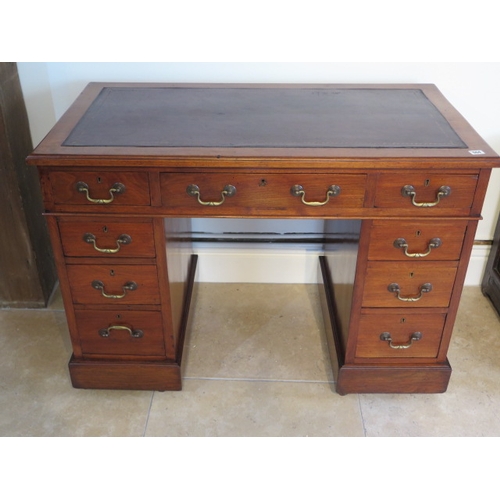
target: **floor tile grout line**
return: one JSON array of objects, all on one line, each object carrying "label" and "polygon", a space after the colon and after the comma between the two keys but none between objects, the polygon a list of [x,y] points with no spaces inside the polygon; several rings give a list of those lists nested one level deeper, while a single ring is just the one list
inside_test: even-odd
[{"label": "floor tile grout line", "polygon": [[368,437],[367,436],[365,421],[362,408],[361,400],[361,396],[358,394],[357,396],[360,415],[362,427],[363,435],[364,437]]},{"label": "floor tile grout line", "polygon": [[155,391],[153,391],[151,395],[150,403],[147,411],[146,420],[144,427],[144,431],[143,432],[142,437],[146,437],[147,429],[149,422],[150,414],[153,402]]},{"label": "floor tile grout line", "polygon": [[199,377],[190,376],[182,378],[185,380],[202,380],[225,381],[233,381],[256,382],[260,382],[273,383],[277,382],[290,383],[317,383],[322,384],[335,385],[335,381],[315,380],[286,379],[268,379],[248,378],[226,377]]}]

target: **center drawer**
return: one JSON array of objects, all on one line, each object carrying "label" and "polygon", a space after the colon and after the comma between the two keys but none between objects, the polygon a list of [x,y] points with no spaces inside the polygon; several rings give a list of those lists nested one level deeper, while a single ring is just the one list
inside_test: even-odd
[{"label": "center drawer", "polygon": [[179,174],[165,174],[161,174],[161,188],[162,204],[166,213],[180,215],[204,215],[208,216],[237,215],[270,215],[278,217],[282,214],[287,215],[313,215],[322,216],[342,213],[346,214],[345,210],[360,208],[364,206],[366,176],[353,174],[280,174],[244,175],[228,173],[224,174],[199,173]]},{"label": "center drawer", "polygon": [[130,304],[160,304],[160,298],[156,265],[68,265],[67,270],[73,301],[77,304],[121,305]]}]

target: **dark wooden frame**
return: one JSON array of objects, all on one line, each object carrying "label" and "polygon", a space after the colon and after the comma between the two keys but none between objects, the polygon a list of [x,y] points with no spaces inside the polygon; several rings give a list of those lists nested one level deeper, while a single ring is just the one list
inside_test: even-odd
[{"label": "dark wooden frame", "polygon": [[499,215],[494,236],[494,240],[487,263],[482,283],[482,293],[489,298],[499,315],[500,315],[500,217]]}]

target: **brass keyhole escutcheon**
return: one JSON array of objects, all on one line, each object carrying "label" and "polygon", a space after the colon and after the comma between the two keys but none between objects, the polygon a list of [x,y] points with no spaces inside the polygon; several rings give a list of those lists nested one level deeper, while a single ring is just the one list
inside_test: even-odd
[{"label": "brass keyhole escutcheon", "polygon": [[413,278],[414,276],[414,272],[410,272],[409,275],[410,278]]},{"label": "brass keyhole escutcheon", "polygon": [[110,276],[115,276],[115,272],[112,268],[110,271]]},{"label": "brass keyhole escutcheon", "polygon": [[97,183],[99,183],[99,185],[102,181],[101,177],[97,177]]},{"label": "brass keyhole escutcheon", "polygon": [[400,323],[405,323],[406,322],[406,318],[404,317],[400,319]]},{"label": "brass keyhole escutcheon", "polygon": [[103,232],[106,233],[108,232],[108,230],[107,226],[104,226],[103,228]]},{"label": "brass keyhole escutcheon", "polygon": [[267,184],[267,180],[264,178],[262,178],[259,183],[259,186],[266,186]]},{"label": "brass keyhole escutcheon", "polygon": [[430,185],[430,179],[426,179],[424,183],[425,188],[426,187]]},{"label": "brass keyhole escutcheon", "polygon": [[421,231],[419,230],[417,230],[415,234],[416,237],[420,237],[421,235]]}]

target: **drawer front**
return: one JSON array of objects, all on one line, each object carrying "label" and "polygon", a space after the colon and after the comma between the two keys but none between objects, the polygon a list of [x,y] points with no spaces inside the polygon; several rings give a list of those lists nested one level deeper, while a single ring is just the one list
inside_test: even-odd
[{"label": "drawer front", "polygon": [[104,311],[87,310],[83,311],[76,311],[76,317],[81,346],[83,354],[154,356],[165,356],[165,349],[163,335],[162,314],[157,311],[133,311],[111,310]]},{"label": "drawer front", "polygon": [[152,222],[114,222],[87,220],[83,222],[70,219],[60,218],[58,222],[63,250],[65,255],[71,257],[155,257],[155,249],[153,237],[153,227]]},{"label": "drawer front", "polygon": [[400,262],[396,261],[386,262],[376,262],[370,261],[368,265],[366,274],[364,278],[362,307],[448,307],[457,270],[455,262]]},{"label": "drawer front", "polygon": [[409,222],[375,220],[372,224],[370,235],[370,241],[368,253],[368,260],[459,260],[462,248],[463,241],[468,221],[455,221],[449,222],[435,221],[431,222],[427,221]]},{"label": "drawer front", "polygon": [[[410,213],[417,215],[456,214],[465,215],[469,214],[473,200],[478,179],[478,175],[441,175],[430,173],[415,173],[410,171],[406,173],[390,174],[380,174],[377,183],[374,207],[381,208],[390,208],[397,209],[400,214]],[[417,206],[422,203],[425,206]]]},{"label": "drawer front", "polygon": [[150,265],[135,266],[131,265],[68,265],[67,270],[74,304],[122,305],[129,304],[160,304],[160,298],[156,266]]},{"label": "drawer front", "polygon": [[420,315],[389,313],[387,314],[362,314],[360,319],[359,330],[356,348],[356,357],[361,358],[411,358],[426,357],[433,358],[437,357],[446,315],[442,314],[432,314]]},{"label": "drawer front", "polygon": [[287,174],[253,175],[194,173],[192,174],[161,174],[162,203],[167,212],[186,215],[253,215],[264,214],[278,217],[282,214],[291,215],[308,215],[317,214],[318,216],[336,214],[341,210],[361,208],[364,204],[366,175],[335,175]]},{"label": "drawer front", "polygon": [[145,206],[150,205],[149,181],[147,173],[125,172],[90,172],[80,171],[76,172],[68,171],[52,171],[49,175],[52,188],[53,200],[56,205],[79,205],[100,206],[104,207],[117,205],[134,206]]}]

